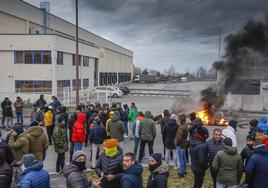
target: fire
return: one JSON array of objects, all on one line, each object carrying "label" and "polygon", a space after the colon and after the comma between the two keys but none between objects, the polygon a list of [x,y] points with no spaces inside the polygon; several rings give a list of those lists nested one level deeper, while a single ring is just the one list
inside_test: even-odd
[{"label": "fire", "polygon": [[202,122],[208,125],[211,121],[211,119],[208,111],[206,110],[202,110],[197,112],[196,111],[196,116],[200,119],[201,119]]},{"label": "fire", "polygon": [[216,118],[212,115],[209,112],[205,107],[204,109],[197,112],[196,113],[196,117],[200,119],[201,119],[202,122],[206,125],[211,125],[222,126],[226,126],[228,125],[228,121],[222,117],[220,118]]}]

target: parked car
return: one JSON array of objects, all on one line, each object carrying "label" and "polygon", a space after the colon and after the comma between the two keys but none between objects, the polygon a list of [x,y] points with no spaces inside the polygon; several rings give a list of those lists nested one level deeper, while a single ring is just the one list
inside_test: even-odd
[{"label": "parked car", "polygon": [[128,85],[117,85],[116,87],[120,89],[124,94],[125,95],[129,93],[130,93],[130,91],[128,87],[126,86]]},{"label": "parked car", "polygon": [[123,95],[122,91],[114,88],[115,87],[107,86],[98,86],[96,87],[92,90],[96,93],[106,93],[107,91],[108,96],[115,97],[121,97]]}]

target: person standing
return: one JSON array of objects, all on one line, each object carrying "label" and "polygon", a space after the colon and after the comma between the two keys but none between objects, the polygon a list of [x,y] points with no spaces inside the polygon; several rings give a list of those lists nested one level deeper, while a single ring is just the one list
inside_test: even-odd
[{"label": "person standing", "polygon": [[133,130],[134,142],[134,154],[136,158],[138,150],[139,143],[140,145],[140,140],[139,131],[141,122],[144,118],[144,116],[143,112],[139,112],[139,117],[138,115],[137,119],[133,125],[132,132]]},{"label": "person standing", "polygon": [[106,136],[106,132],[105,128],[102,124],[102,123],[98,115],[97,115],[94,120],[94,121],[90,127],[90,141],[92,144],[92,161],[91,168],[94,169],[95,169],[96,163],[96,159],[98,150],[101,151],[102,151],[102,145]]},{"label": "person standing", "polygon": [[216,157],[217,152],[223,150],[224,146],[224,140],[221,136],[222,132],[221,129],[217,128],[213,130],[213,138],[209,139],[206,144],[207,151],[209,164],[210,168],[211,178],[212,176],[213,184],[214,188],[216,188],[217,171],[215,171],[212,167],[212,163],[214,159],[215,155]]},{"label": "person standing", "polygon": [[11,129],[13,126],[13,116],[12,107],[12,103],[9,99],[9,98],[6,97],[2,103],[1,104],[2,109],[3,113],[3,120],[5,121],[2,121],[2,125],[4,126],[4,123],[7,122],[6,127],[7,125],[7,129]]},{"label": "person standing", "polygon": [[[169,164],[170,156],[171,151],[174,154],[176,153],[176,147],[174,143],[175,138],[177,130],[178,130],[178,125],[176,119],[176,115],[174,113],[170,115],[170,118],[164,126],[163,135],[165,140],[164,141],[165,146],[166,150],[166,155],[165,160],[166,158],[166,163]],[[175,154],[173,157],[174,164],[174,168],[178,167],[177,158]]]},{"label": "person standing", "polygon": [[141,162],[144,156],[145,150],[145,145],[148,144],[149,150],[149,152],[150,156],[153,152],[153,148],[154,140],[156,137],[156,128],[150,111],[146,111],[145,113],[145,117],[144,118],[141,122],[140,126],[139,133],[141,139],[140,146],[139,158],[139,162]]},{"label": "person standing", "polygon": [[11,166],[7,163],[6,159],[7,157],[5,153],[4,149],[0,148],[0,182],[1,188],[10,188],[11,182],[12,182],[12,178],[13,174]]},{"label": "person standing", "polygon": [[46,107],[45,106],[44,113],[44,122],[47,132],[49,143],[49,145],[52,145],[52,141],[53,131],[55,126],[53,122],[53,116],[52,107],[50,106]]},{"label": "person standing", "polygon": [[187,148],[188,144],[188,127],[186,124],[186,116],[185,114],[181,114],[179,117],[180,119],[180,123],[181,125],[179,126],[177,131],[176,134],[174,142],[177,148],[176,149],[180,167],[179,168],[179,176],[182,177],[187,174],[186,171],[186,165],[187,161],[186,160],[185,149]]},{"label": "person standing", "polygon": [[41,161],[36,160],[35,156],[32,154],[27,154],[23,156],[22,161],[22,165],[23,165],[25,169],[22,173],[21,175],[20,188],[30,188],[28,187],[35,188],[50,188],[50,180],[49,175],[47,171],[43,169],[43,162]]},{"label": "person standing", "polygon": [[109,121],[107,129],[108,133],[111,137],[111,139],[117,139],[119,143],[119,145],[123,150],[124,143],[124,139],[125,127],[123,122],[119,119],[119,115],[118,112],[115,112],[111,121]]},{"label": "person standing", "polygon": [[62,174],[64,166],[65,162],[65,152],[69,151],[68,150],[68,146],[67,133],[65,127],[65,121],[63,117],[59,117],[55,128],[53,132],[53,136],[55,151],[58,155],[56,163],[56,172],[61,172]]},{"label": "person standing", "polygon": [[151,154],[148,161],[150,174],[147,184],[147,188],[167,188],[168,183],[169,171],[168,167],[166,165],[162,164],[162,154],[160,153],[155,153]]},{"label": "person standing", "polygon": [[135,156],[134,153],[127,153],[124,155],[123,162],[123,171],[122,176],[120,180],[120,184],[122,188],[143,188],[142,175],[143,169],[142,165],[135,160]]},{"label": "person standing", "polygon": [[14,106],[16,113],[17,123],[21,123],[23,126],[23,113],[24,103],[21,97],[18,96],[14,104]]},{"label": "person standing", "polygon": [[232,147],[232,139],[228,137],[224,139],[224,149],[218,152],[215,157],[212,164],[212,168],[216,171],[217,171],[217,180],[216,187],[219,188],[235,188],[240,182],[242,176],[243,168],[242,160],[235,147]]},{"label": "person standing", "polygon": [[72,133],[72,141],[74,145],[74,151],[81,150],[84,142],[85,142],[86,130],[85,131],[86,114],[82,112],[80,113],[79,113],[76,121],[73,126]]},{"label": "person standing", "polygon": [[69,131],[69,135],[70,149],[69,159],[70,163],[72,161],[72,157],[74,149],[74,145],[72,141],[72,133],[74,124],[77,120],[78,115],[81,111],[81,107],[79,105],[78,107],[77,105],[76,110],[73,114],[71,114],[67,124],[67,127]]},{"label": "person standing", "polygon": [[45,107],[45,106],[47,103],[45,99],[44,100],[44,95],[42,94],[41,93],[40,98],[34,103],[43,111]]},{"label": "person standing", "polygon": [[206,145],[205,144],[208,137],[208,130],[203,127],[202,128],[202,124],[198,124],[196,128],[189,140],[190,145],[189,154],[190,152],[191,162],[191,168],[193,172],[194,176],[194,183],[193,188],[201,188],[202,186],[205,174],[205,172],[208,168],[208,161],[206,149]]},{"label": "person standing", "polygon": [[49,105],[52,106],[52,111],[55,112],[57,108],[59,108],[61,106],[61,102],[58,100],[56,96],[52,96],[51,99],[51,101]]},{"label": "person standing", "polygon": [[163,157],[165,160],[166,152],[165,142],[164,131],[164,127],[166,123],[170,120],[170,114],[168,109],[165,109],[163,112],[163,118],[162,118],[160,126],[161,126],[162,144],[163,142]]},{"label": "person standing", "polygon": [[249,122],[250,128],[249,135],[251,135],[254,139],[256,135],[256,131],[257,132],[259,128],[257,126],[259,122],[257,121],[259,120],[253,119]]},{"label": "person standing", "polygon": [[138,116],[138,110],[135,104],[136,103],[131,103],[130,109],[128,115],[129,126],[129,130],[132,130],[132,126],[136,120],[136,119]]},{"label": "person standing", "polygon": [[231,120],[228,125],[225,129],[223,129],[222,133],[222,137],[225,138],[227,137],[232,139],[232,145],[233,143],[232,147],[237,147],[237,141],[235,133],[237,130],[237,121],[233,120]]},{"label": "person standing", "polygon": [[128,125],[128,120],[129,108],[127,104],[124,104],[123,107],[122,120],[124,123],[126,132],[125,133],[125,137],[127,138],[129,134]]}]

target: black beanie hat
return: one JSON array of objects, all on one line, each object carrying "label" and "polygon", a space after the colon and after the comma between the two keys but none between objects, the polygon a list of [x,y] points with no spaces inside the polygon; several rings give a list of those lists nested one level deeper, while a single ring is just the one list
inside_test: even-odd
[{"label": "black beanie hat", "polygon": [[157,164],[161,165],[162,163],[162,154],[160,153],[152,153],[154,154],[149,155],[157,161]]}]

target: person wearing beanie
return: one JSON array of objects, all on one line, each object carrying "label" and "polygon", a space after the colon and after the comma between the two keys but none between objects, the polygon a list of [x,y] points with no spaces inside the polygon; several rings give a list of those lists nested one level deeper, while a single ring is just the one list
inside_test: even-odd
[{"label": "person wearing beanie", "polygon": [[96,165],[95,170],[96,174],[100,177],[102,178],[101,187],[104,188],[115,188],[120,187],[120,180],[122,171],[123,153],[122,149],[118,146],[118,141],[115,139],[108,139],[103,143],[103,147],[104,151],[100,156],[99,160]]},{"label": "person wearing beanie", "polygon": [[205,174],[205,172],[208,168],[209,167],[208,163],[208,159],[206,145],[206,140],[208,137],[207,129],[201,126],[198,126],[196,129],[194,134],[190,137],[189,141],[190,147],[189,151],[191,158],[191,168],[193,172],[194,176],[194,183],[193,187],[196,188],[201,188],[202,186]]},{"label": "person wearing beanie", "polygon": [[55,128],[53,132],[53,136],[54,144],[55,151],[58,155],[56,163],[56,172],[62,172],[65,162],[65,152],[69,151],[68,150],[68,146],[67,133],[65,127],[65,122],[64,118],[60,117],[59,117]]},{"label": "person wearing beanie", "polygon": [[27,187],[36,188],[50,188],[50,180],[49,176],[48,171],[44,170],[43,167],[43,163],[42,161],[38,161],[33,154],[28,154],[24,155],[21,161],[22,165],[23,172],[21,174],[20,188],[29,188]]},{"label": "person wearing beanie", "polygon": [[38,161],[42,161],[44,160],[46,155],[46,151],[48,148],[48,139],[40,123],[35,123],[34,126],[31,127],[27,129],[27,135],[26,133],[27,138],[29,141],[29,153],[33,153]]},{"label": "person wearing beanie", "polygon": [[231,120],[226,128],[222,130],[222,137],[225,139],[227,137],[232,139],[232,145],[233,143],[232,147],[237,147],[237,141],[235,133],[237,130],[237,124],[238,122],[234,120]]},{"label": "person wearing beanie", "polygon": [[255,141],[255,147],[254,151],[245,168],[245,172],[251,176],[253,181],[252,184],[252,188],[267,188],[268,186],[267,176],[268,172],[268,150],[262,142],[268,139],[268,136],[261,132],[257,132],[256,134]]},{"label": "person wearing beanie", "polygon": [[173,156],[174,168],[177,168],[178,166],[178,164],[176,152],[176,147],[174,142],[177,130],[178,130],[178,125],[176,119],[177,119],[176,114],[174,114],[174,113],[170,115],[170,118],[164,126],[163,133],[164,139],[164,143],[166,150],[166,154],[165,159],[167,164],[169,164],[169,160],[171,159],[171,151],[174,155]]},{"label": "person wearing beanie", "polygon": [[253,119],[249,122],[250,128],[250,130],[248,134],[252,136],[253,136],[254,139],[256,135],[256,131],[257,132],[259,128],[257,126],[259,122],[258,120],[254,119]]},{"label": "person wearing beanie", "polygon": [[5,153],[4,149],[0,148],[0,182],[1,188],[10,188],[11,182],[12,182],[12,178],[13,174],[11,166],[7,163],[6,158],[7,157]]},{"label": "person wearing beanie", "polygon": [[11,133],[9,140],[9,145],[11,149],[14,156],[14,160],[12,163],[12,165],[14,165],[22,159],[23,155],[27,154],[29,151],[29,142],[27,138],[27,133],[25,132],[24,131],[21,125],[17,125],[12,128]]},{"label": "person wearing beanie", "polygon": [[152,153],[150,156],[148,161],[150,174],[147,184],[147,188],[167,188],[169,174],[169,170],[167,166],[164,164],[162,164],[162,154],[160,153]]},{"label": "person wearing beanie", "polygon": [[215,157],[212,164],[212,168],[217,172],[217,178],[216,187],[218,188],[228,187],[233,188],[237,186],[240,182],[242,175],[243,170],[243,166],[241,157],[238,153],[236,148],[232,146],[232,139],[228,137],[224,139],[224,149],[218,152]]},{"label": "person wearing beanie", "polygon": [[163,112],[162,117],[163,115],[160,125],[162,138],[163,148],[163,159],[165,159],[166,153],[165,141],[164,132],[164,127],[166,123],[170,120],[170,114],[168,109],[165,109]]}]

